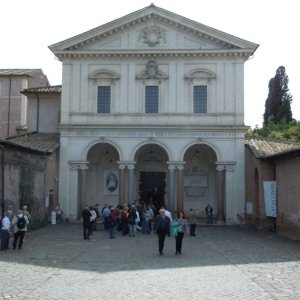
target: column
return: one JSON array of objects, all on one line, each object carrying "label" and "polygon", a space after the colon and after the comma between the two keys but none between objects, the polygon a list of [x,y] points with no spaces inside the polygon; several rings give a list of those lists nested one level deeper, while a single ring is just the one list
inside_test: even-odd
[{"label": "column", "polygon": [[168,200],[166,204],[167,208],[171,211],[174,211],[177,206],[176,204],[175,193],[175,166],[169,164],[168,169],[168,185],[167,189],[168,195]]},{"label": "column", "polygon": [[81,164],[79,168],[79,193],[78,218],[79,220],[81,217],[81,213],[84,208],[87,204],[86,199],[86,174],[88,169],[88,165],[86,164]]},{"label": "column", "polygon": [[78,171],[79,167],[75,164],[71,163],[73,164],[70,164],[69,183],[69,200],[66,206],[67,207],[62,207],[63,210],[65,214],[68,218],[72,220],[76,220],[78,216],[78,206],[79,196],[78,198],[79,192]]},{"label": "column", "polygon": [[217,185],[216,183],[217,191],[217,218],[218,222],[222,222],[221,223],[225,221],[225,214],[224,210],[225,204],[225,179],[225,167],[223,166],[218,166],[216,170],[217,170]]},{"label": "column", "polygon": [[184,169],[183,165],[177,165],[176,170],[177,168],[177,211],[183,210],[184,190],[184,184],[183,169]]},{"label": "column", "polygon": [[131,204],[134,202],[132,201],[138,200],[134,198],[134,189],[135,191],[134,182],[134,165],[132,164],[127,166],[128,174],[128,194],[128,203]]},{"label": "column", "polygon": [[84,205],[85,205],[86,171],[88,168],[88,162],[84,162],[80,161],[80,162],[73,161],[69,162],[70,168],[70,175],[69,196],[70,194],[68,205],[65,212],[66,216],[73,220],[80,219],[81,215],[81,211]]},{"label": "column", "polygon": [[236,212],[236,204],[234,182],[234,167],[232,166],[226,166],[225,181],[225,185],[226,199],[225,203],[226,219],[226,223],[233,223],[235,222],[237,217]]},{"label": "column", "polygon": [[125,170],[126,166],[124,165],[119,165],[119,204],[122,205],[126,202],[125,193]]}]

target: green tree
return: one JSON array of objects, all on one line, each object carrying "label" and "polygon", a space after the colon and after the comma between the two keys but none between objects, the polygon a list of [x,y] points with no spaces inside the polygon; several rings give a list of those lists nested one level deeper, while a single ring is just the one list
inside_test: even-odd
[{"label": "green tree", "polygon": [[292,120],[292,113],[291,108],[292,96],[289,92],[288,84],[289,80],[287,75],[285,71],[285,66],[280,66],[277,70],[274,78],[270,79],[269,84],[269,92],[265,104],[264,122],[264,126],[267,126],[270,122],[277,124],[287,122],[285,123],[290,123]]},{"label": "green tree", "polygon": [[257,127],[253,129],[249,129],[246,135],[247,138],[254,138],[265,137],[275,139],[283,140],[287,140],[295,142],[299,142],[300,140],[300,121],[299,121],[294,120],[289,123],[284,122],[277,124],[271,121],[269,121],[268,125],[264,126],[265,127],[259,128]]}]

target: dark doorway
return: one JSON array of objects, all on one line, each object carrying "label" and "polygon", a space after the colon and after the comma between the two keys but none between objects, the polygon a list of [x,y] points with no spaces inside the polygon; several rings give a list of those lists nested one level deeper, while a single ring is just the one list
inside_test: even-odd
[{"label": "dark doorway", "polygon": [[148,204],[153,203],[154,207],[157,214],[158,212],[161,207],[165,205],[164,196],[166,184],[166,174],[163,172],[140,172],[140,176],[139,191],[141,201],[142,201],[148,205]]}]

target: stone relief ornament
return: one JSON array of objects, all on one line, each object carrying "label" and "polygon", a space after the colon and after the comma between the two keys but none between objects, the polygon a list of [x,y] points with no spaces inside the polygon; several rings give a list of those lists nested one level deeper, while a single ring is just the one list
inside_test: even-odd
[{"label": "stone relief ornament", "polygon": [[150,60],[147,65],[146,72],[147,75],[149,79],[153,79],[156,78],[157,73],[158,71],[158,67],[156,62],[152,60]]},{"label": "stone relief ornament", "polygon": [[140,40],[142,40],[142,42],[147,44],[151,47],[153,47],[158,44],[160,44],[161,40],[163,40],[163,42],[167,42],[166,41],[165,31],[162,29],[156,26],[146,27],[143,31],[142,30],[139,39]]},{"label": "stone relief ornament", "polygon": [[168,79],[168,75],[163,72],[158,70],[158,66],[155,60],[149,60],[146,66],[146,70],[144,71],[143,71],[136,76],[137,79],[147,80],[149,79],[153,80],[153,79],[157,80]]}]

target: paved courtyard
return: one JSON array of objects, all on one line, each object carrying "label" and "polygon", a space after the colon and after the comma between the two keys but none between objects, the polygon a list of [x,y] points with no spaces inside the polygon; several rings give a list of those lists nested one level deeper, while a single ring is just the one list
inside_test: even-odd
[{"label": "paved courtyard", "polygon": [[183,255],[175,256],[175,240],[171,237],[166,239],[165,252],[163,256],[158,256],[158,244],[156,235],[145,236],[140,233],[134,238],[123,237],[118,234],[116,239],[110,240],[107,233],[101,230],[94,233],[90,241],[83,240],[81,224],[58,224],[27,233],[23,250],[0,251],[0,299],[106,299],[110,300],[127,299],[253,299],[300,299],[300,243],[287,240],[272,233],[260,232],[244,227],[214,226],[197,226],[197,237],[185,237],[183,243]]}]

